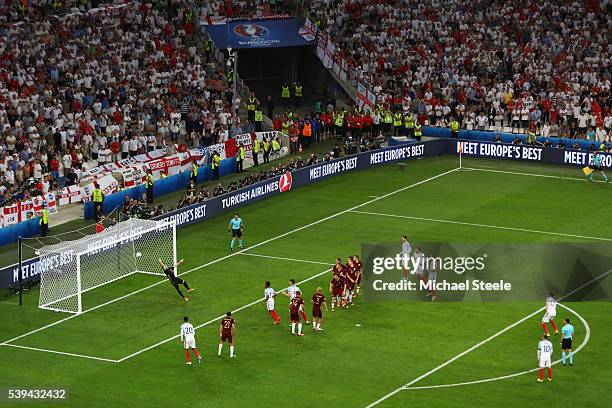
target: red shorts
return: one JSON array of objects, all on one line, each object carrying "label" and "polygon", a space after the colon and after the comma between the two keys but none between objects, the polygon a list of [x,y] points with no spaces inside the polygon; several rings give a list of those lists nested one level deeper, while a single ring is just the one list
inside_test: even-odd
[{"label": "red shorts", "polygon": [[343,296],[343,292],[342,288],[333,288],[332,293],[333,296]]},{"label": "red shorts", "polygon": [[293,322],[299,322],[300,320],[300,315],[299,313],[295,313],[291,312],[290,315],[290,321]]},{"label": "red shorts", "polygon": [[315,309],[313,308],[312,314],[313,318],[322,318],[322,311],[319,307],[319,309]]},{"label": "red shorts", "polygon": [[221,339],[222,342],[228,341],[229,343],[233,343],[233,337],[231,333],[228,333],[222,332]]}]

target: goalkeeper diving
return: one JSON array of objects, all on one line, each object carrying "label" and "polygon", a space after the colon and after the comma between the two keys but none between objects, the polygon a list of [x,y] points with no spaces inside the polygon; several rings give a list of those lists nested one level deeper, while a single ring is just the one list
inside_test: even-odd
[{"label": "goalkeeper diving", "polygon": [[190,300],[183,294],[179,288],[179,284],[182,284],[187,290],[189,293],[195,289],[189,287],[188,283],[183,279],[175,275],[175,270],[183,261],[183,259],[177,262],[171,267],[167,266],[160,258],[158,260],[165,274],[170,281],[173,286],[176,290],[178,294],[182,297],[184,301]]}]

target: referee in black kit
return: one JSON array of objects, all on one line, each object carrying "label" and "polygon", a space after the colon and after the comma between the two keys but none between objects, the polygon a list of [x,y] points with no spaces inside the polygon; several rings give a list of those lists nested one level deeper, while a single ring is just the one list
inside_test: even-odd
[{"label": "referee in black kit", "polygon": [[193,288],[190,288],[186,281],[179,277],[174,274],[175,269],[183,262],[183,258],[175,264],[174,267],[169,267],[165,264],[163,262],[160,257],[158,260],[165,274],[177,292],[185,301],[190,300],[183,294],[179,288],[179,284],[182,284],[189,292],[193,291]]}]

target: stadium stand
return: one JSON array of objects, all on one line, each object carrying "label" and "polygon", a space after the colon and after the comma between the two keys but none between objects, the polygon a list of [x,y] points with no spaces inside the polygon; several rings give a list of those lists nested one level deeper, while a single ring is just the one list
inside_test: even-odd
[{"label": "stadium stand", "polygon": [[38,13],[23,23],[1,25],[0,30],[0,158],[0,204],[28,196],[30,192],[51,190],[64,182],[64,176],[71,175],[67,182],[75,184],[71,169],[82,169],[166,146],[172,151],[178,142],[188,145],[209,145],[243,132],[239,117],[231,110],[231,89],[227,84],[222,65],[217,62],[204,41],[203,53],[193,38],[197,7],[186,1],[172,1],[168,7],[146,3],[128,3],[87,13],[73,12],[58,17],[43,19]]},{"label": "stadium stand", "polygon": [[510,127],[516,132],[536,132],[540,135],[590,139],[608,142],[612,123],[610,108],[610,46],[607,33],[612,21],[609,2],[590,1],[557,3],[552,1],[530,2],[484,1],[465,2],[454,0],[447,1],[381,0],[364,1],[346,0],[311,0],[309,10],[310,16],[342,52],[357,80],[373,90],[381,104],[387,104],[394,110],[412,110],[422,125],[448,126],[454,116],[464,129],[497,130]]}]

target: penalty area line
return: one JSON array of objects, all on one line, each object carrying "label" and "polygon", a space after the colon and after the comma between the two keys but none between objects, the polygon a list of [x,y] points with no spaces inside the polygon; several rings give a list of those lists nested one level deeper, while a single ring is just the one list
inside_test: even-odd
[{"label": "penalty area line", "polygon": [[393,214],[364,211],[351,210],[351,213],[384,217],[408,219],[418,221],[450,224],[468,226],[474,227],[495,229],[513,231],[528,233],[559,236],[564,237],[612,242],[612,238],[589,236],[540,230],[495,225],[476,223],[439,219]]},{"label": "penalty area line", "polygon": [[[390,192],[362,203],[299,227],[284,233],[255,244],[245,249],[229,254],[193,268],[179,274],[179,277],[203,268],[210,266],[255,248],[266,244],[321,223],[337,217],[385,198],[429,182],[452,173],[459,169],[454,168]],[[5,345],[38,332],[57,325],[77,317],[124,299],[165,283],[167,279],[164,279],[147,286],[100,304],[84,311],[79,314],[73,314],[69,316],[32,330],[0,343],[0,345]]]}]

